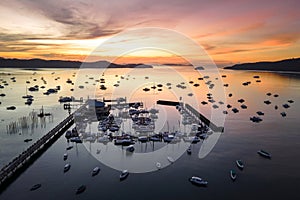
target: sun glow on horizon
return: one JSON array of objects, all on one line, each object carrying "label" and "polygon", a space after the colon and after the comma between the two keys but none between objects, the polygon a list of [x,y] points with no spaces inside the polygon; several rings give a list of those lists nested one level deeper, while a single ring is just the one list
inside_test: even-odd
[{"label": "sun glow on horizon", "polygon": [[[127,47],[133,39],[141,42],[146,46],[151,46],[151,39],[145,38],[141,34],[131,38],[124,38],[111,44],[112,49],[101,49],[101,44],[118,34],[131,28],[157,27],[166,28],[177,31],[191,38],[204,48],[211,58],[217,63],[257,62],[263,60],[272,61],[295,57],[299,57],[300,45],[300,15],[298,11],[299,2],[295,0],[275,1],[271,4],[266,1],[242,1],[233,0],[226,2],[205,2],[194,0],[177,4],[170,0],[156,4],[138,0],[130,0],[125,4],[121,2],[112,2],[104,5],[101,0],[96,2],[83,4],[79,2],[66,0],[65,4],[59,1],[28,1],[10,0],[12,1],[0,1],[0,57],[11,58],[38,58],[51,60],[55,59],[66,60],[76,60],[83,61],[89,57],[93,60],[97,58],[103,59],[118,56],[118,50]],[[161,51],[135,51],[135,53],[130,53],[119,60],[123,62],[137,62],[155,60],[164,63],[177,62],[172,54]],[[174,41],[168,41],[168,35],[162,35],[156,42],[165,43],[170,42],[171,45],[176,45],[180,48],[189,48]],[[130,12],[126,10],[133,10],[136,12]]]}]

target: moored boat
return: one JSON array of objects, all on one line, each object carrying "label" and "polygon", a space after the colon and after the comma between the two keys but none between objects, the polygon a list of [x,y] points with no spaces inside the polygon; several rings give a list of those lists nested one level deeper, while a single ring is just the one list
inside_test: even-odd
[{"label": "moored boat", "polygon": [[149,140],[151,141],[154,142],[162,141],[161,140],[160,138],[156,136],[152,136],[152,138],[151,136]]},{"label": "moored boat", "polygon": [[23,141],[26,142],[26,143],[32,141],[32,139],[30,138],[26,139]]},{"label": "moored boat", "polygon": [[69,150],[73,148],[72,144],[71,146],[69,146],[65,149],[68,150]]},{"label": "moored boat", "polygon": [[86,190],[86,186],[84,185],[82,185],[77,189],[76,194],[80,194],[84,192]]},{"label": "moored boat", "polygon": [[92,172],[92,176],[96,176],[100,171],[100,167],[95,167]]},{"label": "moored boat", "polygon": [[187,154],[191,155],[192,152],[190,147],[188,150],[187,148]]},{"label": "moored boat", "polygon": [[66,152],[63,156],[63,160],[67,160],[68,156],[68,154]]},{"label": "moored boat", "polygon": [[41,187],[41,184],[37,184],[33,185],[30,189],[30,191],[32,191],[36,190]]},{"label": "moored boat", "polygon": [[126,149],[126,151],[131,152],[133,152],[135,149],[133,145],[129,145]]},{"label": "moored boat", "polygon": [[72,137],[71,139],[70,137],[70,142],[81,143],[82,143],[82,141],[80,137]]},{"label": "moored boat", "polygon": [[258,154],[263,157],[271,159],[271,154],[263,150],[260,150],[256,152],[258,153]]},{"label": "moored boat", "polygon": [[65,165],[64,168],[64,172],[70,171],[69,170],[71,166],[69,163]]},{"label": "moored boat", "polygon": [[195,176],[194,176],[190,178],[189,177],[189,181],[193,184],[197,185],[198,186],[207,186],[208,184],[208,182],[199,177]]},{"label": "moored boat", "polygon": [[244,166],[244,162],[243,164],[242,160],[236,160],[236,163],[239,169],[243,170]]},{"label": "moored boat", "polygon": [[140,136],[139,138],[138,136],[138,141],[141,141],[139,142],[144,143],[148,141],[148,137],[146,136]]},{"label": "moored boat", "polygon": [[121,174],[120,175],[120,179],[121,181],[127,178],[129,174],[128,170],[123,170]]},{"label": "moored boat", "polygon": [[230,176],[233,181],[235,181],[237,176],[235,170],[230,170]]}]

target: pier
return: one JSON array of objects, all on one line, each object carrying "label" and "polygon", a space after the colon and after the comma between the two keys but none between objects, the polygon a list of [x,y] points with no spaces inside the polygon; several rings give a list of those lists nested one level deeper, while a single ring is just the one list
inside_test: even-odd
[{"label": "pier", "polygon": [[218,132],[222,132],[224,131],[224,127],[218,126],[216,125],[211,121],[203,115],[190,105],[188,104],[184,104],[184,106],[185,110],[186,110],[193,116],[197,119],[204,123],[204,124],[208,126],[214,131]]},{"label": "pier", "polygon": [[194,108],[191,105],[182,103],[181,102],[177,102],[164,100],[159,100],[158,99],[157,104],[171,106],[180,106],[184,109],[191,115],[193,116],[198,120],[203,123],[207,126],[211,128],[214,131],[218,132],[222,132],[224,131],[224,127],[218,126],[216,125],[202,114],[199,112]]},{"label": "pier", "polygon": [[49,147],[69,128],[74,124],[74,114],[75,112],[79,112],[86,107],[86,104],[83,104],[80,108],[73,113],[71,114],[62,121],[55,127],[29,147],[1,169],[0,172],[0,193],[2,190],[4,186],[8,184],[12,177],[16,176],[29,165],[32,163]]}]

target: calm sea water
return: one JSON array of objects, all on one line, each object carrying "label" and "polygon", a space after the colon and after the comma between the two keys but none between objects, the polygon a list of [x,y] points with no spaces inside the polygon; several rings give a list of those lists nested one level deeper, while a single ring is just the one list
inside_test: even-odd
[{"label": "calm sea water", "polygon": [[[154,107],[159,109],[159,117],[156,122],[155,132],[171,130],[189,131],[189,127],[181,124],[181,117],[174,108],[154,104],[158,99],[181,100],[199,108],[203,114],[221,123],[215,116],[223,116],[223,108],[219,101],[223,101],[225,106],[229,104],[239,109],[239,113],[233,113],[229,108],[225,120],[225,129],[212,151],[203,159],[198,159],[198,152],[202,143],[192,144],[192,155],[182,154],[176,162],[161,170],[157,170],[147,173],[131,173],[125,181],[119,182],[120,171],[111,168],[98,161],[99,157],[108,155],[115,156],[111,152],[114,147],[111,143],[105,144],[85,142],[74,146],[72,150],[68,151],[68,160],[63,162],[62,156],[66,151],[67,141],[63,136],[55,143],[0,195],[0,199],[56,199],[177,199],[190,199],[194,198],[217,199],[298,199],[299,195],[297,191],[300,183],[299,162],[300,151],[299,119],[300,81],[299,76],[286,75],[264,72],[230,71],[220,71],[220,75],[227,75],[221,79],[223,84],[229,84],[223,90],[213,89],[209,90],[204,82],[221,80],[215,73],[207,72],[209,78],[202,80],[197,79],[203,76],[189,67],[156,67],[152,69],[111,69],[104,72],[90,69],[83,71],[54,69],[37,71],[1,69],[1,82],[6,81],[9,85],[0,90],[5,96],[0,98],[1,103],[0,128],[0,166],[4,165],[53,127],[68,114],[58,102],[59,96],[91,97],[106,98],[127,97],[127,101],[142,101],[147,109]],[[32,128],[20,130],[16,133],[7,133],[6,126],[33,111],[39,112],[42,106],[46,112],[52,113],[53,117],[47,118]],[[26,89],[35,85],[45,85],[45,89],[35,92],[27,92],[33,95],[35,100],[31,106],[25,106],[22,96],[26,94]],[[158,143],[154,145],[137,143],[136,148],[138,153],[155,151],[167,145]],[[208,181],[208,187],[203,188],[192,185],[187,179],[193,175],[200,176]],[[211,108],[212,104],[202,105],[201,101],[207,101],[207,95],[210,91],[213,95],[219,108],[215,109]],[[257,111],[265,112],[262,123],[254,123],[249,120],[249,116],[255,116]],[[182,142],[178,144],[168,144],[167,149],[170,153],[179,151],[186,145]],[[256,152],[260,149],[264,149],[270,152],[273,156],[271,160],[260,158]],[[144,93],[143,88],[159,84],[163,84],[162,91],[154,90]],[[61,89],[58,93],[47,96],[42,94],[49,88],[54,88],[59,85]],[[242,159],[246,166],[242,172],[237,169],[235,163],[236,159]],[[230,181],[229,169],[236,169],[238,177],[235,182]],[[124,120],[122,130],[126,132],[132,131],[130,127],[130,120]],[[87,186],[86,192],[75,196],[76,189],[83,184]],[[98,90],[101,83],[94,81],[104,77],[107,90]],[[96,177],[91,177],[91,171],[96,166],[100,166],[101,171]],[[71,168],[69,172],[63,174],[63,168],[66,162],[71,163]],[[30,191],[31,186],[40,182],[43,186],[34,192]],[[281,106],[290,99],[294,101],[287,110]],[[91,132],[97,132],[96,125],[92,124],[86,129]],[[241,103],[236,101],[242,98],[248,109],[241,109]],[[182,89],[175,86],[183,82],[187,89]],[[17,106],[16,110],[6,110],[6,106]],[[26,143],[22,141],[27,138],[33,138],[32,142]],[[147,168],[145,162],[141,162],[139,168]],[[242,82],[252,81],[248,86],[242,86]],[[74,85],[65,83],[68,78],[73,81]],[[270,105],[264,104],[265,99],[272,101]],[[286,118],[279,115],[283,111],[287,113]],[[261,82],[256,82],[255,75],[260,77]],[[96,156],[95,151],[101,148],[101,153]],[[195,83],[200,83],[199,87],[191,86]],[[11,81],[11,77],[15,77],[16,82]],[[42,76],[48,83],[41,81]],[[79,90],[79,84],[85,87]],[[272,96],[266,96],[269,91]],[[227,97],[230,92],[233,97]],[[278,110],[273,109],[278,104]],[[222,99],[222,92],[226,99]],[[121,111],[116,109],[115,114]],[[278,97],[273,96],[278,93]]]}]

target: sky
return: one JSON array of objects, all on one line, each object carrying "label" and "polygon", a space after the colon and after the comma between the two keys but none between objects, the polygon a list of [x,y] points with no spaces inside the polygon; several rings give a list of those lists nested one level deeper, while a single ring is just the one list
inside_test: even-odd
[{"label": "sky", "polygon": [[[117,54],[113,49],[102,49],[100,45],[128,30],[145,28],[145,34],[149,27],[163,28],[175,31],[194,41],[205,50],[208,56],[218,64],[223,65],[245,62],[270,61],[299,57],[300,47],[300,14],[299,10],[300,0],[211,0],[207,1],[197,0],[114,0],[50,0],[0,0],[0,57],[9,58],[23,58],[28,59],[33,58],[71,60],[84,60],[91,55],[95,47],[100,50],[95,58],[104,60]],[[118,58],[118,62],[150,62],[167,63],[182,62],[181,55],[177,55],[172,52],[158,50],[142,51],[136,50]],[[142,34],[120,38],[112,47],[120,49],[130,46],[133,41],[151,46],[151,40]],[[180,41],[171,41],[167,35],[163,34],[154,40],[160,44],[170,42],[173,47],[178,49],[183,47]]]}]

